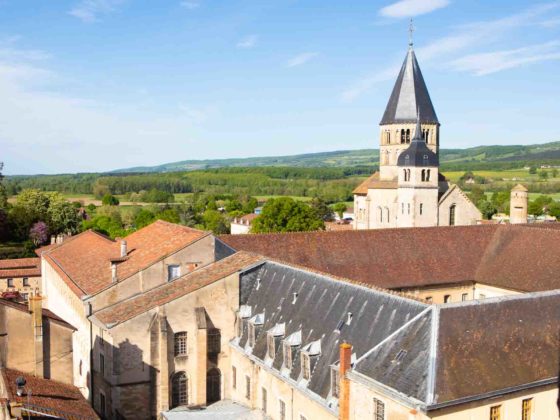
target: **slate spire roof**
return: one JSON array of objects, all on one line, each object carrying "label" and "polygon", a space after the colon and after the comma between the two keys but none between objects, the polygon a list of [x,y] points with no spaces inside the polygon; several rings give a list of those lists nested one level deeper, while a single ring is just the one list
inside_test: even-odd
[{"label": "slate spire roof", "polygon": [[414,52],[414,49],[410,46],[398,76],[394,87],[380,124],[412,123],[416,122],[417,111],[421,114],[421,123],[432,123],[439,124],[437,116],[431,101],[427,87],[424,80]]}]

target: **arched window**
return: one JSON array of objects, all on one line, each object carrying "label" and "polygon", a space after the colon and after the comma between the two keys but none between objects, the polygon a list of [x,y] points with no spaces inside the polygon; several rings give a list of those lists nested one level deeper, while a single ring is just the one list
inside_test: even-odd
[{"label": "arched window", "polygon": [[456,204],[452,204],[449,209],[449,225],[451,226],[455,225],[456,208]]},{"label": "arched window", "polygon": [[425,173],[425,169],[422,169],[421,174],[421,181],[424,182],[425,180],[426,175]]},{"label": "arched window", "polygon": [[423,213],[423,203],[420,203],[419,208],[419,214],[422,215]]},{"label": "arched window", "polygon": [[390,144],[391,138],[390,133],[391,132],[387,131],[387,144]]},{"label": "arched window", "polygon": [[401,144],[404,144],[406,142],[405,131],[404,129],[401,129]]},{"label": "arched window", "polygon": [[185,372],[179,372],[174,374],[172,378],[172,407],[176,407],[188,404],[187,381],[187,377]]},{"label": "arched window", "polygon": [[383,215],[382,208],[380,207],[378,207],[379,211],[380,219],[381,224],[383,221]]},{"label": "arched window", "polygon": [[406,143],[410,143],[410,129],[407,129],[406,132]]},{"label": "arched window", "polygon": [[390,221],[390,213],[389,208],[385,208],[386,212],[386,222],[389,223]]},{"label": "arched window", "polygon": [[429,141],[429,134],[430,130],[428,128],[426,131],[425,142],[428,143]]},{"label": "arched window", "polygon": [[430,181],[430,169],[427,169],[426,176],[426,181]]},{"label": "arched window", "polygon": [[408,214],[410,214],[411,207],[409,202],[407,208],[408,210]]},{"label": "arched window", "polygon": [[404,179],[404,181],[408,181],[407,176],[407,170],[405,169],[403,169]]}]

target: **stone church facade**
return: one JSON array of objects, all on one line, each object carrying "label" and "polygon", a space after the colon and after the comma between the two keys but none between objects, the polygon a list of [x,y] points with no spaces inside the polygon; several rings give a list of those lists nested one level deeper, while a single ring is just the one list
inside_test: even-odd
[{"label": "stone church facade", "polygon": [[476,224],[481,218],[481,213],[458,186],[451,184],[439,170],[440,125],[411,44],[399,74],[380,124],[380,169],[354,190],[355,229],[379,229],[383,228],[464,225]]}]

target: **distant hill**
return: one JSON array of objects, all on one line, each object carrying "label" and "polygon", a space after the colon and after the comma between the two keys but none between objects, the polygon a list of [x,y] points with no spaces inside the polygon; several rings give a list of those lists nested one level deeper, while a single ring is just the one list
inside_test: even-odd
[{"label": "distant hill", "polygon": [[[252,167],[273,166],[280,167],[284,166],[295,167],[330,167],[371,166],[379,163],[379,149],[361,149],[359,150],[349,150],[271,157],[258,157],[227,159],[187,160],[154,166],[134,167],[115,170],[111,173],[155,173],[200,170],[227,167]],[[462,166],[468,163],[517,162],[556,163],[560,160],[560,141],[542,144],[511,146],[481,146],[464,149],[442,149],[440,155],[440,162],[449,166]]]}]

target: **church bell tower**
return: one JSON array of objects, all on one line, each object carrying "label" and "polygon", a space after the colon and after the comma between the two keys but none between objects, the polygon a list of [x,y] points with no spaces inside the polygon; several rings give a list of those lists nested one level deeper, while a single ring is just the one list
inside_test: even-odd
[{"label": "church bell tower", "polygon": [[[427,88],[414,52],[412,38],[413,27],[411,22],[410,31],[409,48],[380,123],[380,180],[395,180],[398,176],[397,160],[399,156],[409,145],[416,134],[420,134],[429,149],[438,155],[439,143],[439,133],[440,125]],[[419,113],[421,120],[421,133],[415,133],[416,118]]]}]

